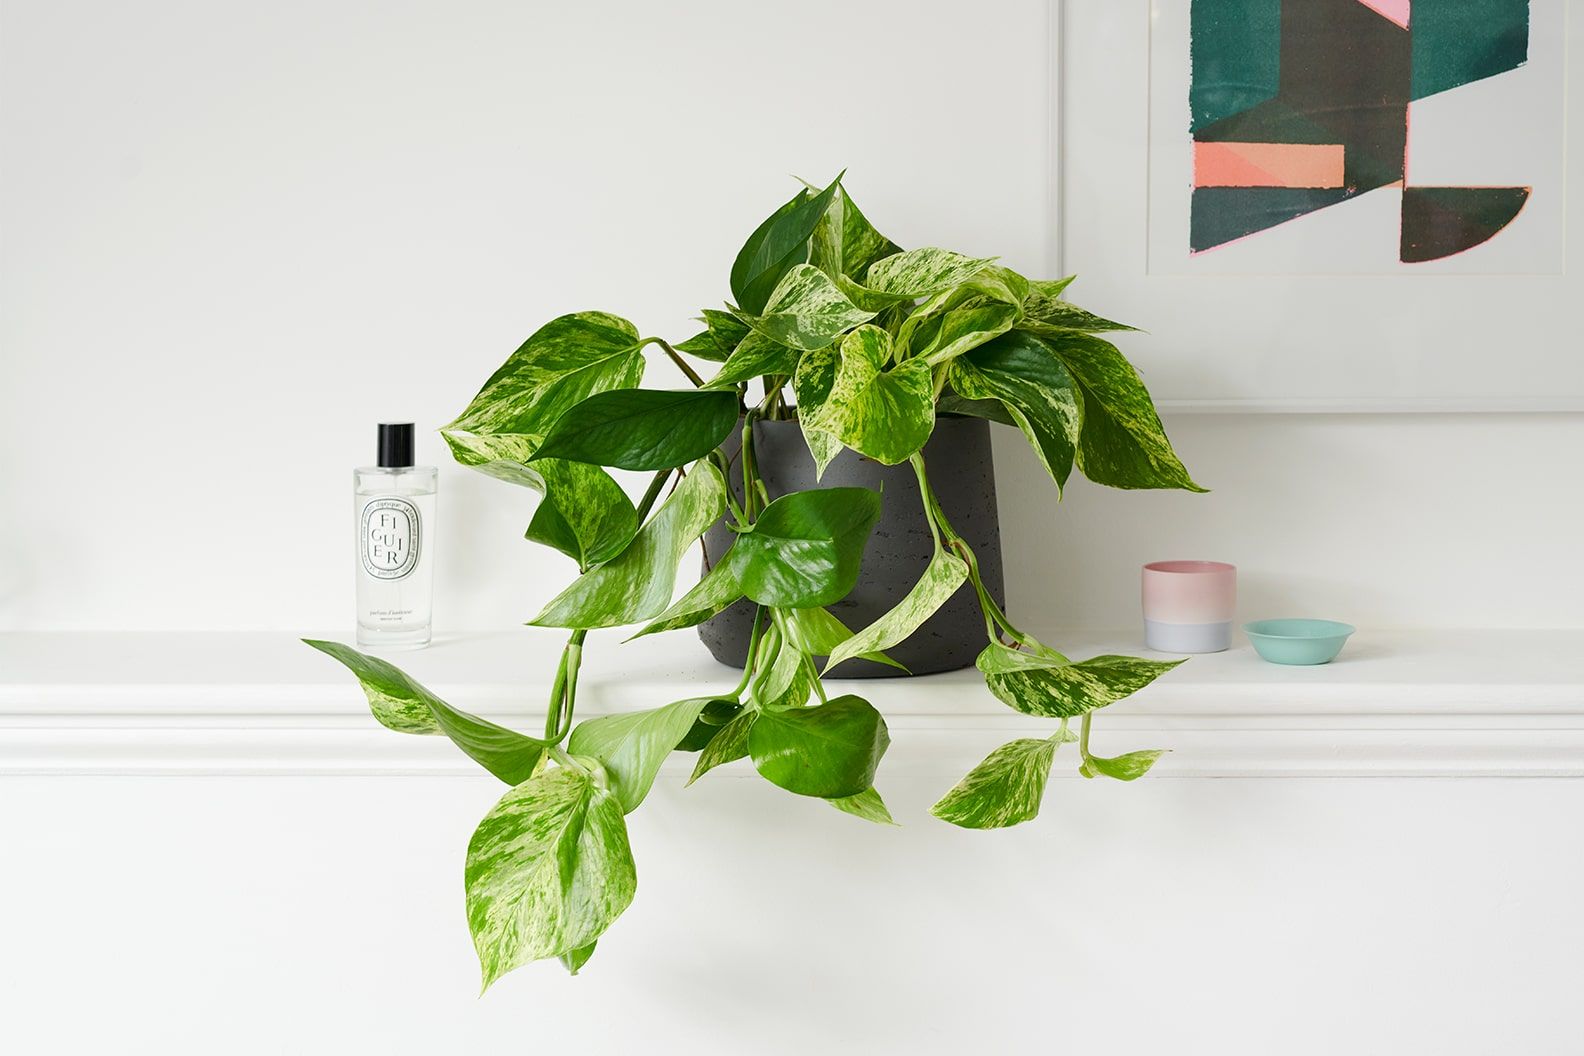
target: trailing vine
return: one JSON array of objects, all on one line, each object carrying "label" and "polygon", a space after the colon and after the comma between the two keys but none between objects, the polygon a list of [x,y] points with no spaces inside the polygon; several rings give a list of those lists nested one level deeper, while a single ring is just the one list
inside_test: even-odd
[{"label": "trailing vine", "polygon": [[[1155,680],[1176,664],[1114,655],[1073,661],[1014,624],[983,583],[976,553],[943,512],[922,451],[940,414],[976,415],[1020,429],[1059,490],[1075,467],[1096,482],[1120,487],[1200,490],[1176,457],[1137,373],[1102,334],[1131,329],[1078,308],[1063,296],[1071,279],[1031,280],[993,261],[934,248],[904,251],[872,227],[836,179],[822,190],[803,189],[752,233],[730,271],[734,303],[702,314],[705,330],[683,342],[642,336],[627,319],[595,311],[563,316],[538,329],[490,378],[443,435],[460,463],[542,494],[526,536],[570,556],[580,573],[530,624],[569,630],[551,685],[542,737],[535,738],[453,708],[389,662],[333,642],[309,641],[355,673],[379,722],[402,733],[441,734],[509,786],[472,835],[465,871],[468,919],[487,985],[518,965],[553,956],[575,973],[632,899],[637,879],[625,826],[672,752],[698,753],[690,782],[745,757],[766,781],[876,823],[893,821],[873,779],[890,740],[883,716],[859,694],[831,692],[823,674],[854,656],[898,666],[887,654],[968,583],[982,612],[986,644],[976,663],[991,693],[1016,711],[1053,720],[1050,734],[1003,744],[941,796],[931,813],[961,827],[994,829],[1037,816],[1056,749],[1076,740],[1081,774],[1129,781],[1145,773],[1161,753],[1149,749],[1109,759],[1090,753],[1092,713]],[[843,450],[914,470],[935,554],[918,582],[895,607],[864,628],[848,628],[827,609],[852,591],[882,496],[865,488],[817,487],[772,499],[758,465],[754,425],[796,419],[820,473]],[[577,720],[577,693],[590,629],[636,625],[638,636],[696,626],[746,597],[755,605],[744,670],[733,688],[632,713]],[[677,569],[693,543],[722,521],[733,543],[677,598]],[[658,348],[692,384],[681,391],[640,387],[647,349]],[[635,504],[610,470],[653,473]],[[686,357],[719,364],[707,380]]]}]

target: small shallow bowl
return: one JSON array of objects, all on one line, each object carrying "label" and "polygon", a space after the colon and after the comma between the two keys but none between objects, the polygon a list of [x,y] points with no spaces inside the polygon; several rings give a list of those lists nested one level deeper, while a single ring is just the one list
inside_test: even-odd
[{"label": "small shallow bowl", "polygon": [[1355,628],[1347,624],[1329,620],[1291,618],[1254,621],[1245,625],[1244,630],[1258,654],[1268,662],[1285,665],[1316,665],[1330,662],[1338,655]]}]

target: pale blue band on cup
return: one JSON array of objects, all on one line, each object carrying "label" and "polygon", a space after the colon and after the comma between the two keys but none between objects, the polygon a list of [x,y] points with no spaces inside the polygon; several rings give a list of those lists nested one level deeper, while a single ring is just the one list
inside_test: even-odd
[{"label": "pale blue band on cup", "polygon": [[1232,621],[1198,624],[1175,624],[1145,619],[1145,642],[1147,647],[1161,652],[1194,653],[1207,653],[1227,650],[1231,643]]}]

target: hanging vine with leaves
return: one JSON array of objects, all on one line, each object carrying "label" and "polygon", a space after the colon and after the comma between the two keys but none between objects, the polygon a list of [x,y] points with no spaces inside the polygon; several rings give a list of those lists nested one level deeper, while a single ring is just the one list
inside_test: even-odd
[{"label": "hanging vine with leaves", "polygon": [[[441,734],[510,787],[476,828],[465,869],[467,914],[487,986],[510,969],[554,956],[575,973],[633,897],[637,877],[625,826],[671,752],[697,752],[692,780],[745,757],[768,782],[874,822],[892,821],[873,779],[890,740],[883,716],[857,693],[830,694],[820,674],[853,656],[880,661],[968,582],[983,612],[987,645],[976,662],[991,693],[1015,710],[1057,723],[1049,737],[1017,739],[995,750],[934,805],[933,815],[966,828],[1006,827],[1035,818],[1058,746],[1076,740],[1081,773],[1131,781],[1151,768],[1155,750],[1102,759],[1088,752],[1093,712],[1146,686],[1176,663],[1106,655],[1075,662],[1015,626],[982,583],[974,551],[944,516],[921,452],[940,414],[976,415],[1020,429],[1059,490],[1075,466],[1094,482],[1124,488],[1198,489],[1173,451],[1138,373],[1101,333],[1129,330],[1066,301],[1067,280],[1029,280],[992,260],[929,247],[905,252],[873,228],[836,179],[822,190],[803,189],[755,229],[730,270],[734,305],[702,312],[703,332],[674,345],[606,312],[579,312],[550,321],[514,351],[443,434],[458,462],[542,494],[526,535],[573,558],[581,574],[530,623],[570,631],[551,683],[543,737],[533,737],[452,708],[390,663],[333,642],[307,642],[345,664],[361,681],[375,718],[398,733]],[[935,549],[924,575],[892,610],[855,632],[826,609],[852,591],[882,496],[861,487],[818,487],[770,499],[755,460],[753,423],[762,418],[797,420],[820,474],[843,449],[915,471]],[[577,692],[590,629],[637,625],[639,636],[696,626],[745,597],[757,605],[745,669],[736,687],[638,712],[576,721]],[[699,582],[673,601],[679,567],[695,540],[724,517],[735,541]],[[679,391],[640,388],[648,349],[669,357],[694,385]],[[654,473],[636,504],[608,471],[613,468]],[[687,357],[718,363],[714,377],[702,378]],[[740,474],[741,502],[726,482]]]}]

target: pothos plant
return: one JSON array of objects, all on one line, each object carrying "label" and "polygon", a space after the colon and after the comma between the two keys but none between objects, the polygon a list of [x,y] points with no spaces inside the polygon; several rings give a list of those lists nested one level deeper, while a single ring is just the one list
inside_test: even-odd
[{"label": "pothos plant", "polygon": [[[967,581],[978,595],[987,643],[977,663],[993,696],[1019,712],[1053,720],[1052,733],[1000,746],[933,805],[934,816],[966,828],[1009,827],[1037,816],[1055,751],[1074,740],[1083,775],[1135,780],[1161,753],[1146,750],[1106,759],[1088,751],[1092,713],[1148,684],[1176,664],[1107,654],[1075,662],[1015,625],[982,584],[974,552],[941,511],[921,451],[941,413],[981,416],[1019,428],[1059,490],[1074,467],[1105,486],[1199,490],[1170,446],[1144,385],[1122,354],[1098,334],[1131,329],[1082,310],[1063,296],[1071,279],[1031,280],[992,260],[931,247],[904,251],[873,228],[837,179],[822,190],[802,189],[748,237],[729,273],[734,303],[702,311],[703,332],[673,345],[614,315],[589,310],[559,317],[536,331],[501,366],[443,434],[458,462],[543,495],[525,534],[573,558],[581,574],[529,623],[571,631],[552,679],[544,733],[536,738],[453,708],[392,664],[333,642],[309,641],[357,675],[377,721],[403,734],[442,734],[509,787],[472,834],[465,865],[466,912],[486,986],[520,964],[554,956],[575,973],[635,895],[636,875],[624,818],[641,804],[671,752],[697,752],[692,780],[745,756],[766,781],[876,823],[892,820],[872,781],[890,740],[883,716],[859,694],[827,690],[820,673],[854,656],[888,662],[885,650],[905,639]],[[817,487],[771,500],[755,462],[753,422],[796,418],[820,473],[845,448],[889,466],[909,463],[918,480],[935,554],[917,583],[894,609],[856,631],[826,610],[850,592],[883,496],[861,487]],[[746,666],[735,687],[626,714],[574,721],[585,640],[590,629],[638,625],[635,637],[696,626],[745,596],[757,605]],[[679,566],[693,542],[724,516],[735,542],[699,582],[672,601]],[[682,391],[640,387],[649,349],[670,357],[693,384]],[[607,469],[654,473],[636,505]],[[706,381],[683,355],[720,364]],[[741,477],[740,502],[725,481]]]}]

